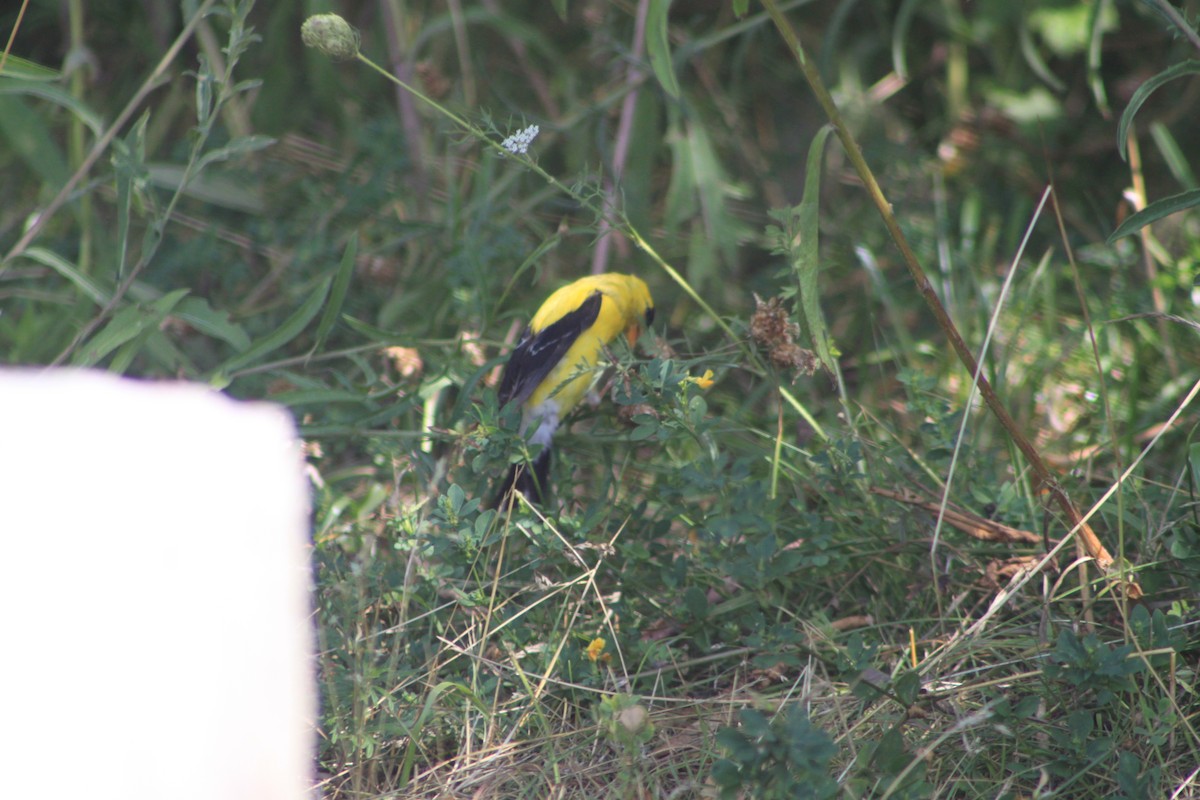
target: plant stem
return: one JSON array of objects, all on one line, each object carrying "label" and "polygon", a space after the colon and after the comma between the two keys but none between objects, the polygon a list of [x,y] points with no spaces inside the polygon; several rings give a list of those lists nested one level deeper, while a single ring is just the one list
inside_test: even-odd
[{"label": "plant stem", "polygon": [[1200,36],[1174,6],[1165,0],[1145,0],[1148,4],[1164,16],[1176,29],[1196,50],[1200,52]]}]

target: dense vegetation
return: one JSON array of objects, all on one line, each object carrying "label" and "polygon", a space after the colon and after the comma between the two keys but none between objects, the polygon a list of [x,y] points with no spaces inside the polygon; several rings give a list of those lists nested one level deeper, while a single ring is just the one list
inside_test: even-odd
[{"label": "dense vegetation", "polygon": [[[312,466],[322,790],[330,797],[1180,797],[1197,795],[1200,544],[1200,325],[1200,226],[1194,165],[1200,150],[1197,7],[1107,0],[994,3],[833,0],[441,3],[31,0],[0,11],[10,41],[0,74],[0,342],[6,364],[90,366],[132,376],[199,380],[238,398],[270,399],[293,410]],[[636,348],[612,347],[613,367],[560,437],[553,504],[500,514],[486,507],[495,478],[524,450],[511,413],[496,408],[496,371],[521,326],[549,290],[586,273],[632,271],[651,284],[659,320]],[[363,38],[337,59],[300,42],[307,15],[337,11]]]}]

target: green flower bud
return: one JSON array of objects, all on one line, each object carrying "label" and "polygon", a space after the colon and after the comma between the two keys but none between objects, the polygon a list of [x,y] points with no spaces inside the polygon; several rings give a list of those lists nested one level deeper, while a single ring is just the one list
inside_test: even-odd
[{"label": "green flower bud", "polygon": [[316,14],[305,20],[301,29],[302,41],[307,46],[316,48],[332,58],[342,60],[354,58],[359,52],[360,34],[341,17],[335,14]]}]

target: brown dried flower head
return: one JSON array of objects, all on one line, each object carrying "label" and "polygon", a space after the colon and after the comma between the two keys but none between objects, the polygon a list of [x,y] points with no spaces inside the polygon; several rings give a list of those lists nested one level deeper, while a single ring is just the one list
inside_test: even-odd
[{"label": "brown dried flower head", "polygon": [[774,297],[765,302],[755,293],[756,309],[750,321],[750,334],[760,346],[769,351],[780,343],[791,343],[799,333],[799,326],[790,321],[790,315],[779,297]]},{"label": "brown dried flower head", "polygon": [[813,375],[819,362],[815,353],[796,344],[794,340],[800,334],[799,326],[790,320],[790,315],[780,298],[774,297],[765,302],[755,293],[756,309],[750,320],[750,334],[759,347],[765,350],[771,363],[779,369],[794,369],[805,375]]}]

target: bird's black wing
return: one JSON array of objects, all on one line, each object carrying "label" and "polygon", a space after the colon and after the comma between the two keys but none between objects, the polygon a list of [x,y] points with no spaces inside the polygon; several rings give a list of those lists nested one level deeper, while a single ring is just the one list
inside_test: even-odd
[{"label": "bird's black wing", "polygon": [[534,335],[527,328],[516,348],[511,353],[502,376],[498,396],[499,403],[502,408],[512,402],[521,403],[527,400],[565,355],[581,334],[594,324],[599,314],[603,299],[602,293],[598,291],[592,294],[577,308]]}]

